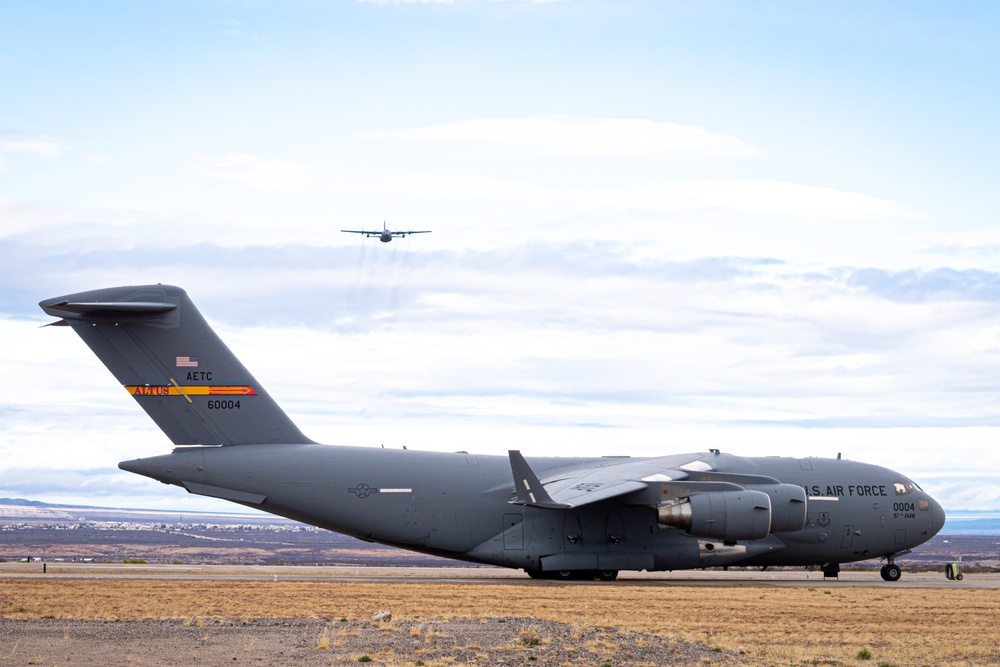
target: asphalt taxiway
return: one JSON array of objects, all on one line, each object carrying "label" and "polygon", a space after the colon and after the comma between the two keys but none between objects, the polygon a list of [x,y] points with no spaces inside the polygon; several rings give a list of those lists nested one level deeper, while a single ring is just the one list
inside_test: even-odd
[{"label": "asphalt taxiway", "polygon": [[523,571],[492,567],[477,567],[297,566],[178,565],[82,563],[57,562],[51,563],[0,563],[0,578],[49,577],[92,579],[139,579],[283,581],[318,581],[419,583],[541,585],[620,585],[714,587],[746,586],[769,587],[847,587],[1000,589],[1000,574],[966,573],[962,581],[947,580],[943,572],[909,572],[904,569],[902,578],[896,582],[882,581],[877,569],[843,571],[838,578],[826,578],[820,571],[786,570],[753,571],[745,570],[694,570],[667,572],[623,572],[616,583],[581,582],[559,582],[531,579]]}]

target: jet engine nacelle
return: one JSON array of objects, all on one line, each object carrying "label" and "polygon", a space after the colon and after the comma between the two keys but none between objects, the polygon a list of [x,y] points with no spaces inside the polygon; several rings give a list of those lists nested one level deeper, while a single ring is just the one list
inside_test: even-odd
[{"label": "jet engine nacelle", "polygon": [[725,541],[765,539],[771,530],[771,503],[769,493],[753,490],[734,490],[696,493],[658,506],[658,520],[660,524],[683,529],[691,535]]},{"label": "jet engine nacelle", "polygon": [[763,492],[769,495],[771,506],[771,533],[800,531],[805,525],[807,513],[807,498],[805,490],[800,486],[789,484],[749,485],[747,490],[754,490]]}]

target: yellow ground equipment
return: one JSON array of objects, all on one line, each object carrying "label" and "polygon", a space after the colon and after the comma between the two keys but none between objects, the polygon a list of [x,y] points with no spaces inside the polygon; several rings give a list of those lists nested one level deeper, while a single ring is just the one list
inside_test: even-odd
[{"label": "yellow ground equipment", "polygon": [[948,564],[945,569],[945,573],[948,580],[962,580],[964,577],[960,570],[961,557],[956,561]]}]

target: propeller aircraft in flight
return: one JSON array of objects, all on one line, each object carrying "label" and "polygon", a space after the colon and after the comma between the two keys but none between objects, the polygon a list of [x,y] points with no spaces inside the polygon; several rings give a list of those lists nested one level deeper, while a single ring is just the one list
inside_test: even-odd
[{"label": "propeller aircraft in flight", "polygon": [[383,230],[374,230],[370,231],[366,230],[340,230],[345,233],[352,233],[363,234],[365,238],[378,237],[381,242],[388,243],[395,237],[405,237],[410,234],[431,233],[431,230],[407,231],[396,231],[388,230],[384,221],[383,226]]}]

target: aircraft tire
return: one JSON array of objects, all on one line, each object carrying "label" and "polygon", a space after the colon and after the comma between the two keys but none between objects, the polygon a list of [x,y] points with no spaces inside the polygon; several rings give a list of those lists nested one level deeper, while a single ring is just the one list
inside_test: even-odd
[{"label": "aircraft tire", "polygon": [[596,574],[598,579],[602,581],[609,582],[617,580],[619,574],[619,570],[598,570]]},{"label": "aircraft tire", "polygon": [[560,570],[558,571],[553,571],[548,573],[551,579],[562,581],[568,581],[578,579],[578,572],[571,570]]},{"label": "aircraft tire", "polygon": [[886,581],[894,582],[899,580],[901,576],[901,570],[896,564],[888,564],[883,566],[880,573],[883,579]]}]

